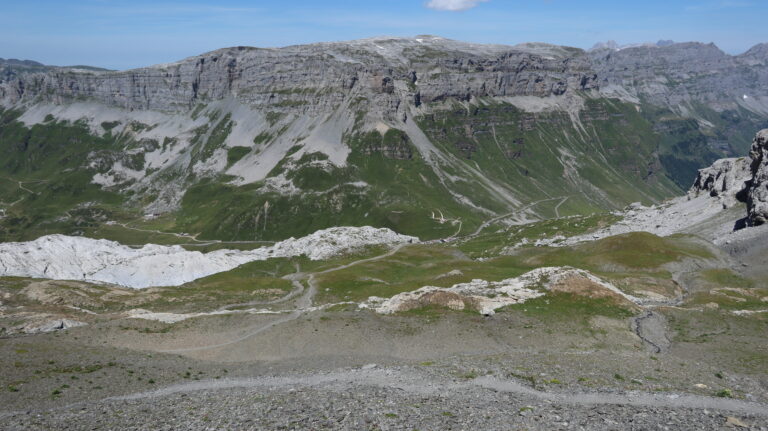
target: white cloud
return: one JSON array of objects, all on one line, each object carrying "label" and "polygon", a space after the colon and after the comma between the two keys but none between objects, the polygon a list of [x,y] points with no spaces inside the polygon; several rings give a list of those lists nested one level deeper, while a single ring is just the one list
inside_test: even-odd
[{"label": "white cloud", "polygon": [[490,1],[488,0],[429,0],[426,5],[429,8],[437,10],[446,11],[461,11],[470,9],[476,7],[480,3]]}]

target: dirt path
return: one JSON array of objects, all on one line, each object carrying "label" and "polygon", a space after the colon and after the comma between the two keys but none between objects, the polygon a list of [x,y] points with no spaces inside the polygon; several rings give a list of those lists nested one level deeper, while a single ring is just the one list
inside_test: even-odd
[{"label": "dirt path", "polygon": [[[512,212],[505,214],[499,216],[488,220],[479,226],[476,231],[466,236],[462,237],[462,239],[465,239],[477,236],[486,228],[490,225],[496,222],[515,215],[527,210],[539,204],[544,202],[553,200],[562,199],[562,203],[570,197],[566,196],[561,196],[559,197],[549,198],[540,200],[527,205]],[[558,203],[558,208],[560,205]]]},{"label": "dirt path", "polygon": [[183,233],[167,232],[156,230],[138,228],[130,226],[126,223],[119,223],[115,222],[113,223],[126,229],[140,232],[151,233],[161,235],[167,235],[188,240],[195,241],[195,243],[189,244],[175,244],[175,245],[198,246],[203,246],[219,244],[275,244],[271,241],[234,241],[212,240],[201,240],[197,239],[197,235],[192,235]]},{"label": "dirt path", "polygon": [[[446,400],[465,400],[472,403],[493,398],[498,393],[515,395],[529,401],[564,406],[603,406],[703,410],[768,418],[768,406],[756,402],[734,399],[675,393],[663,393],[639,391],[614,391],[608,392],[575,390],[545,391],[534,389],[515,380],[487,375],[467,380],[457,380],[449,376],[409,367],[379,367],[374,366],[353,369],[345,368],[332,371],[250,377],[215,379],[178,383],[153,390],[103,398],[99,400],[73,403],[41,412],[48,416],[55,416],[59,413],[76,410],[87,405],[129,402],[138,401],[147,406],[158,404],[174,395],[207,392],[218,392],[216,399],[224,399],[228,396],[242,397],[242,393],[229,391],[244,389],[258,389],[267,394],[275,390],[301,391],[307,389],[321,390],[327,396],[333,392],[361,392],[366,388],[381,388],[421,397],[439,397]],[[0,411],[0,419],[27,414],[19,411]]]},{"label": "dirt path", "polygon": [[[217,344],[177,349],[166,350],[160,351],[164,353],[184,353],[204,351],[228,346],[241,342],[281,324],[295,320],[312,309],[313,300],[318,290],[318,286],[315,276],[341,270],[364,263],[383,259],[392,256],[408,244],[402,244],[393,248],[384,254],[369,258],[362,259],[346,264],[314,273],[308,274],[298,272],[284,277],[285,278],[291,280],[297,290],[303,290],[303,294],[296,299],[295,308],[285,315],[280,317],[265,324],[260,324],[247,329],[245,334],[230,340]],[[304,290],[301,280],[307,280],[308,289]]]},{"label": "dirt path", "polygon": [[768,406],[757,403],[733,399],[719,398],[685,394],[663,394],[635,391],[620,393],[580,392],[548,392],[536,390],[513,380],[484,376],[466,381],[458,381],[435,377],[411,370],[369,369],[343,370],[329,373],[214,380],[184,383],[170,386],[152,391],[105,399],[104,401],[147,400],[165,397],[176,394],[203,391],[218,391],[240,388],[288,388],[339,385],[352,389],[357,386],[370,386],[396,389],[408,393],[429,396],[437,395],[452,396],[462,396],[469,388],[481,388],[489,391],[522,395],[557,404],[586,405],[628,405],[640,407],[652,407],[698,409],[707,409],[768,417]]},{"label": "dirt path", "polygon": [[[16,180],[6,177],[0,177],[0,179],[4,179],[18,184],[18,188],[33,195],[38,194],[30,189],[29,189],[23,185],[27,183],[32,184],[45,183],[49,180],[42,180],[22,181]],[[24,197],[22,197],[7,206],[13,207],[24,199]]]},{"label": "dirt path", "polygon": [[556,218],[560,218],[559,208],[571,197],[569,196],[565,196],[562,200],[562,201],[557,204],[554,208]]}]

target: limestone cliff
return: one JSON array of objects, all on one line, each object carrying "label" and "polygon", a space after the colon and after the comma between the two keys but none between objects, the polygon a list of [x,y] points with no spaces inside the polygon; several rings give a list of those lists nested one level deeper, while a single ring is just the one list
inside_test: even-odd
[{"label": "limestone cliff", "polygon": [[750,166],[750,159],[741,157],[743,158],[731,158],[718,160],[709,167],[700,169],[689,194],[697,196],[703,193],[709,194],[710,196],[719,198],[725,207],[730,207],[737,203],[736,197],[746,186],[751,177]]},{"label": "limestone cliff", "polygon": [[768,221],[768,129],[760,131],[756,136],[750,151],[752,179],[747,190],[748,222],[754,226],[766,224]]}]

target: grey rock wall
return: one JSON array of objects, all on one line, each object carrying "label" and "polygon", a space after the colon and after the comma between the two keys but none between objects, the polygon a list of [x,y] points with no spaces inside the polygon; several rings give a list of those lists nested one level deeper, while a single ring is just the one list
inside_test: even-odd
[{"label": "grey rock wall", "polygon": [[750,153],[752,179],[747,192],[748,220],[749,224],[756,226],[768,223],[768,128],[759,132],[753,142]]},{"label": "grey rock wall", "polygon": [[731,206],[736,203],[736,197],[746,186],[751,177],[750,162],[749,158],[730,158],[717,160],[709,167],[699,170],[697,177],[691,189],[690,193],[694,195],[705,193],[713,197],[720,197],[723,201],[724,205]]},{"label": "grey rock wall", "polygon": [[422,103],[449,99],[468,100],[474,97],[493,96],[534,96],[543,97],[596,88],[595,76],[583,51],[574,50],[568,57],[559,52],[554,55],[510,47],[476,46],[437,38],[425,39],[389,39],[299,46],[276,49],[262,49],[242,47],[222,49],[175,63],[119,72],[90,71],[55,68],[0,74],[0,99],[7,105],[21,102],[44,101],[58,104],[73,100],[87,99],[129,109],[186,112],[199,103],[233,97],[248,105],[270,111],[306,115],[322,115],[350,102],[363,103],[367,111],[378,111],[380,118],[403,116],[409,106],[417,106]]}]

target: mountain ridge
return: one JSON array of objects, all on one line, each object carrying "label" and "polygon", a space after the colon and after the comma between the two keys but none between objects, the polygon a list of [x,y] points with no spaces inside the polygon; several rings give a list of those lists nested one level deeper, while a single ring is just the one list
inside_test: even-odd
[{"label": "mountain ridge", "polygon": [[[470,229],[489,217],[516,211],[518,223],[564,213],[573,214],[616,208],[638,200],[651,204],[685,191],[698,169],[723,156],[743,153],[751,140],[750,131],[768,123],[768,84],[754,52],[746,64],[710,45],[690,44],[596,52],[544,44],[509,46],[472,44],[431,36],[411,38],[378,38],[267,49],[241,47],[225,48],[171,63],[126,71],[109,72],[55,68],[0,73],[0,104],[3,108],[0,143],[11,156],[0,167],[9,182],[4,186],[4,212],[16,216],[0,219],[5,234],[14,238],[41,225],[78,224],[75,214],[111,203],[109,213],[172,214],[172,228],[198,232],[209,238],[278,240],[343,223],[350,225],[369,224],[427,238],[441,237],[456,229]],[[46,222],[30,220],[28,213],[43,204],[13,182],[49,177],[95,198],[68,197]],[[69,136],[66,146],[54,136]],[[87,218],[90,229],[101,223]]]}]

